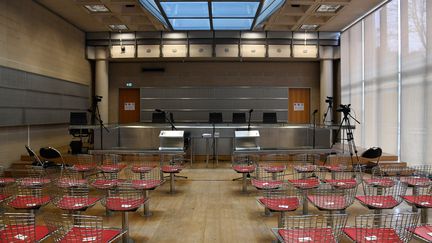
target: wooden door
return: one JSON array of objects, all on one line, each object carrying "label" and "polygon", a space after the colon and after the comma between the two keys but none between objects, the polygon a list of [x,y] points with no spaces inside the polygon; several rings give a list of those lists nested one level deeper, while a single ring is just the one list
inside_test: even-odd
[{"label": "wooden door", "polygon": [[131,123],[135,123],[140,122],[140,90],[138,89],[119,89],[119,122],[120,124]]},{"label": "wooden door", "polygon": [[288,107],[288,123],[301,124],[310,123],[310,88],[289,88],[288,98],[289,102]]}]

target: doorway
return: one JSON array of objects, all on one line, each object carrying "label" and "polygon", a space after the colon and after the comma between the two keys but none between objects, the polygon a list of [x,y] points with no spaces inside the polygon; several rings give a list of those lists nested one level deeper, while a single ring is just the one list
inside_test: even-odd
[{"label": "doorway", "polygon": [[123,89],[119,89],[119,123],[122,124],[131,123],[135,123],[140,122],[140,89],[136,88],[129,88],[125,89],[121,88]]},{"label": "doorway", "polygon": [[310,88],[289,88],[288,99],[289,104],[288,105],[288,122],[295,124],[306,124],[310,123]]}]

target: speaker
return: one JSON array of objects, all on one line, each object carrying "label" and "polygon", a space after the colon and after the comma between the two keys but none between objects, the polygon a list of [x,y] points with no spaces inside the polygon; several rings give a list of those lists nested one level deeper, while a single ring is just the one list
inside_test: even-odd
[{"label": "speaker", "polygon": [[213,123],[211,124],[218,123],[223,123],[223,120],[222,113],[209,113],[209,123]]},{"label": "speaker", "polygon": [[231,115],[233,115],[232,119],[232,123],[246,123],[246,117],[245,113],[234,113]]},{"label": "speaker", "polygon": [[263,115],[263,123],[277,123],[277,113],[273,112],[268,113],[264,112]]}]

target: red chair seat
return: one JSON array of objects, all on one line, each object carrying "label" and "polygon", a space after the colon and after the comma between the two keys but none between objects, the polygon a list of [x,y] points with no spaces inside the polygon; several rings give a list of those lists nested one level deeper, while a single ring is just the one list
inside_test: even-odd
[{"label": "red chair seat", "polygon": [[19,182],[20,185],[26,187],[34,187],[41,186],[47,184],[51,182],[51,180],[47,178],[22,178]]},{"label": "red chair seat", "polygon": [[411,195],[409,196],[404,196],[402,197],[406,202],[419,208],[432,208],[432,195]]},{"label": "red chair seat", "polygon": [[255,166],[253,165],[235,165],[237,166],[233,166],[233,168],[236,172],[241,173],[251,173],[255,171]]},{"label": "red chair seat", "polygon": [[336,188],[345,189],[349,189],[353,188],[357,186],[357,181],[354,179],[325,179],[324,182],[331,185],[332,187]]},{"label": "red chair seat", "polygon": [[112,241],[122,233],[120,230],[110,229],[98,229],[86,227],[72,227],[68,232],[62,239],[60,242],[64,243],[75,242],[99,242],[103,243]]},{"label": "red chair seat", "polygon": [[0,240],[3,239],[13,243],[18,242],[24,242],[29,243],[34,242],[38,242],[46,238],[50,233],[49,229],[45,226],[22,225],[14,225],[12,226],[7,226],[4,228],[0,229]]},{"label": "red chair seat", "polygon": [[159,186],[160,186],[161,182],[160,180],[150,179],[148,180],[132,180],[132,187],[139,190],[149,190],[154,189]]},{"label": "red chair seat", "polygon": [[310,178],[308,179],[296,179],[288,180],[293,186],[299,189],[310,189],[318,187],[319,185],[320,184],[318,179],[316,178]]},{"label": "red chair seat", "polygon": [[295,166],[294,168],[297,172],[302,173],[311,173],[315,171],[316,170],[316,166],[314,165],[306,165],[302,166]]},{"label": "red chair seat", "polygon": [[411,187],[417,186],[421,187],[425,187],[429,186],[432,182],[430,179],[422,177],[403,177],[399,180],[404,183]]},{"label": "red chair seat", "polygon": [[92,170],[96,168],[96,164],[75,164],[77,165],[73,165],[72,169],[73,169],[78,172],[87,172]]},{"label": "red chair seat", "polygon": [[82,179],[76,179],[66,178],[62,178],[57,181],[57,186],[63,188],[78,187],[86,185],[87,181],[88,180]]},{"label": "red chair seat", "polygon": [[161,167],[161,171],[164,173],[179,173],[183,168],[182,166],[178,165],[166,165]]},{"label": "red chair seat", "polygon": [[367,206],[370,209],[391,209],[399,205],[399,203],[393,196],[389,195],[378,195],[374,196],[356,196],[356,199],[360,201],[363,205]]},{"label": "red chair seat", "polygon": [[116,211],[134,211],[138,209],[141,205],[145,203],[145,199],[128,199],[112,197],[110,197],[106,199],[106,206],[109,210]]},{"label": "red chair seat", "polygon": [[118,184],[122,182],[122,180],[116,179],[96,179],[91,185],[96,188],[99,189],[108,189],[116,187]]},{"label": "red chair seat", "polygon": [[347,236],[349,238],[353,241],[359,243],[401,243],[403,242],[393,228],[344,228],[343,231]]},{"label": "red chair seat", "polygon": [[389,178],[373,178],[371,179],[364,179],[363,181],[368,185],[379,187],[391,187],[395,185],[395,181]]},{"label": "red chair seat", "polygon": [[109,165],[102,165],[98,167],[100,171],[104,172],[105,173],[116,173],[121,171],[125,166],[124,164],[113,164]]},{"label": "red chair seat", "polygon": [[133,166],[131,170],[133,171],[131,172],[138,173],[147,173],[149,172],[157,166]]},{"label": "red chair seat", "polygon": [[0,202],[1,202],[10,197],[11,195],[4,194],[0,194]]},{"label": "red chair seat", "polygon": [[288,197],[284,198],[260,198],[259,201],[267,208],[273,211],[281,212],[284,211],[295,211],[299,206],[299,202],[298,198],[294,197]]},{"label": "red chair seat", "polygon": [[264,167],[264,170],[269,173],[276,173],[283,172],[285,170],[285,166],[281,165],[283,166],[278,166],[274,165],[272,166],[268,166]]},{"label": "red chair seat", "polygon": [[8,203],[8,205],[16,209],[37,209],[44,205],[49,203],[51,199],[49,196],[44,196],[40,197],[36,196],[28,196],[18,195],[12,200]]},{"label": "red chair seat", "polygon": [[64,210],[84,210],[92,206],[98,201],[101,199],[98,197],[81,197],[63,196],[56,204],[57,207]]},{"label": "red chair seat", "polygon": [[15,179],[13,178],[0,178],[0,187],[2,187],[8,184],[15,182]]},{"label": "red chair seat", "polygon": [[348,206],[346,200],[344,196],[332,195],[308,195],[307,197],[310,202],[319,209],[322,210],[343,210]]},{"label": "red chair seat", "polygon": [[252,185],[258,189],[276,189],[283,185],[283,181],[277,180],[273,181],[263,180],[252,179],[251,182]]},{"label": "red chair seat", "polygon": [[414,229],[413,231],[414,235],[422,239],[427,242],[432,242],[432,226],[430,225],[422,225],[424,226],[419,226]]},{"label": "red chair seat", "polygon": [[285,242],[294,243],[317,242],[335,243],[336,241],[333,235],[332,229],[328,228],[307,228],[303,229],[279,229],[278,232],[284,241]]}]

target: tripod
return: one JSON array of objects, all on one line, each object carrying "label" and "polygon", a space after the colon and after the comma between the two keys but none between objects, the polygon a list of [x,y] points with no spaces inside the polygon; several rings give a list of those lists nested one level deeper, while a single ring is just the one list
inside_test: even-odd
[{"label": "tripod", "polygon": [[326,120],[327,117],[329,113],[331,114],[331,118],[330,122],[332,125],[334,121],[333,118],[333,98],[331,97],[326,97],[328,98],[324,101],[329,104],[328,105],[326,112],[324,114],[323,120],[323,124],[325,124]]},{"label": "tripod", "polygon": [[[341,140],[346,140],[349,152],[350,153],[351,163],[352,167],[354,165],[353,158],[354,153],[358,164],[359,160],[358,153],[355,143],[351,124],[350,123],[350,119],[348,118],[351,118],[360,125],[360,122],[350,115],[350,105],[341,105],[341,109],[336,110],[342,112],[344,116],[339,126],[337,131],[336,136],[331,147],[332,149],[336,142],[337,142],[337,138],[341,132],[342,128],[345,127],[346,139],[344,139],[344,135]],[[342,149],[344,152],[344,144],[342,141]]]},{"label": "tripod", "polygon": [[103,96],[95,96],[94,95],[92,104],[92,108],[90,111],[92,114],[92,124],[95,124],[95,121],[98,121],[99,125],[100,135],[100,149],[103,150],[103,129],[105,129],[108,133],[110,132],[108,128],[105,126],[103,121],[101,118],[100,111],[98,107],[98,103],[101,101],[102,97]]}]

